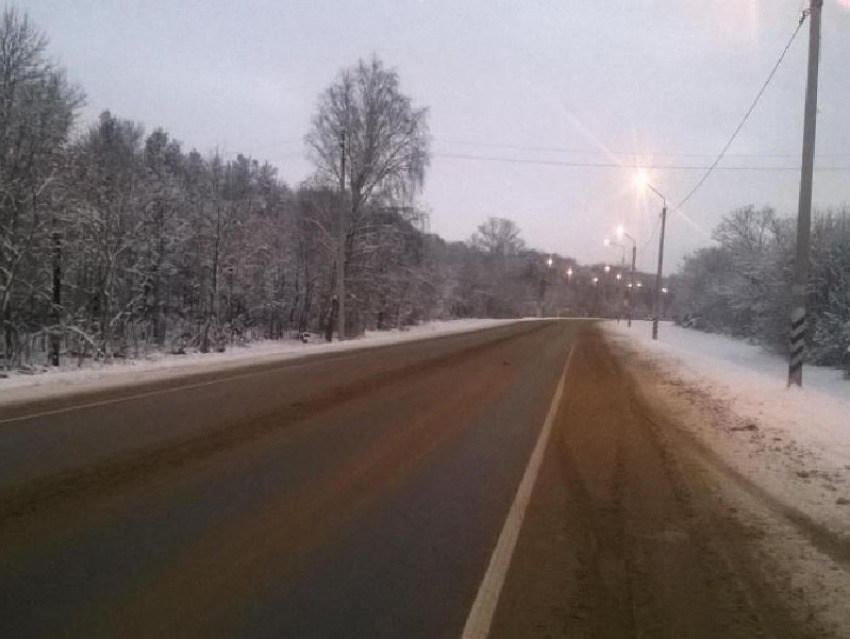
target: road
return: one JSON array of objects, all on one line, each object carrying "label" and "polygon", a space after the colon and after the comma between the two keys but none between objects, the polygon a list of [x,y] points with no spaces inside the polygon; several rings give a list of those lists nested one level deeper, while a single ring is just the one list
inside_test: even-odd
[{"label": "road", "polygon": [[755,585],[756,562],[746,554],[745,536],[715,513],[710,489],[693,481],[624,372],[592,323],[577,321],[530,322],[405,344],[275,363],[0,409],[0,620],[8,637],[459,638],[563,374],[564,384],[549,442],[490,631],[491,637],[805,637],[779,599]]}]

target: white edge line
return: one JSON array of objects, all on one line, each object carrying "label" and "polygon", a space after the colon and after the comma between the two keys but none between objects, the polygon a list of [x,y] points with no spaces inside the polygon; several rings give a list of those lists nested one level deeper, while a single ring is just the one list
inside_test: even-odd
[{"label": "white edge line", "polygon": [[[251,368],[275,363],[259,362],[240,364],[218,370],[198,370],[174,377],[177,382],[174,386],[103,400],[68,406],[4,419],[0,419],[0,425],[25,421],[87,409],[106,406],[133,401],[159,395],[164,395],[283,371],[321,365],[331,361],[336,362],[361,356],[363,350],[372,350],[382,346],[388,347],[433,339],[444,338],[507,326],[519,322],[509,322],[484,328],[433,335],[395,342],[389,341],[385,343],[367,344],[340,352],[326,351],[318,353],[309,353],[302,357],[283,358],[278,366],[245,372],[228,374],[229,371],[236,371],[241,368]],[[206,374],[215,374],[221,372],[222,376],[209,380],[180,384],[178,380]],[[95,389],[94,392],[120,392],[136,385],[129,382],[112,388]],[[166,377],[138,383],[142,385],[163,383],[169,381]],[[71,398],[89,392],[82,388],[79,394],[72,392],[58,399]],[[22,402],[16,405],[36,404],[42,399],[32,402]],[[312,357],[330,355],[318,361]],[[14,402],[0,408],[15,407]],[[310,359],[306,362],[296,363],[298,359]],[[176,367],[170,370],[181,370]]]},{"label": "white edge line", "polygon": [[[324,358],[320,361],[314,361],[293,364],[296,358],[283,361],[280,366],[276,366],[258,371],[228,374],[226,370],[222,372],[224,376],[209,380],[175,385],[170,387],[93,402],[68,406],[61,408],[18,416],[12,418],[0,419],[0,425],[4,424],[24,421],[91,408],[100,407],[137,400],[159,395],[170,394],[182,391],[234,381],[286,370],[294,370],[359,356],[359,353],[349,352],[332,357]],[[121,391],[133,386],[129,384],[111,389],[104,389],[104,392]],[[214,374],[220,371],[202,371],[194,374],[190,373],[181,378],[190,377],[195,375]],[[144,383],[156,384],[170,381],[163,379]],[[245,367],[264,366],[263,363],[247,364]],[[71,399],[70,393],[67,397]]]},{"label": "white edge line", "polygon": [[509,511],[474,602],[471,608],[460,639],[484,639],[488,636],[498,601],[518,538],[524,518],[540,468],[563,393],[566,377],[575,349],[575,344],[570,350],[548,412],[512,505]]}]

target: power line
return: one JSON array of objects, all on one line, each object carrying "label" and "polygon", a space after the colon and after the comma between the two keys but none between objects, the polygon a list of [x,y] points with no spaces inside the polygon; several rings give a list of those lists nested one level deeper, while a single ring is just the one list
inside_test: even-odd
[{"label": "power line", "polygon": [[[438,144],[454,145],[481,148],[506,149],[524,151],[588,155],[627,156],[631,157],[648,156],[675,157],[691,157],[696,158],[715,157],[715,153],[661,152],[626,151],[591,150],[585,149],[575,149],[564,147],[557,147],[496,143],[480,142],[447,138],[435,138],[434,142]],[[798,157],[799,153],[784,152],[786,153],[775,152],[771,153],[749,153],[727,154],[727,157],[748,158],[777,158]],[[850,153],[831,153],[829,154],[820,154],[820,157],[850,157]]]},{"label": "power line", "polygon": [[660,226],[661,222],[660,215],[650,236],[641,248],[640,253],[642,255],[644,254],[647,248],[652,242]]},{"label": "power line", "polygon": [[[568,167],[579,168],[651,169],[656,170],[700,170],[715,169],[727,171],[758,171],[762,172],[781,171],[799,171],[799,166],[771,166],[763,165],[718,167],[714,165],[708,166],[703,165],[665,164],[652,165],[631,163],[599,162],[534,159],[436,152],[431,155],[438,158],[501,163]],[[850,166],[839,166],[824,166],[815,169],[821,171],[850,171]]]},{"label": "power line", "polygon": [[804,12],[801,17],[796,28],[792,34],[788,42],[768,76],[746,113],[717,157],[712,164],[701,177],[693,188],[672,210],[677,211],[693,197],[706,181],[711,174],[717,167],[751,115],[763,95],[780,67],[798,34],[808,14]]}]

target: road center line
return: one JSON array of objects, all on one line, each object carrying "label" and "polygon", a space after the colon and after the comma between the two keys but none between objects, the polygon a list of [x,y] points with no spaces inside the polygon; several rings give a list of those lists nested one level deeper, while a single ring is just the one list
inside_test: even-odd
[{"label": "road center line", "polygon": [[499,598],[534,487],[563,394],[566,377],[575,349],[575,343],[571,348],[548,412],[511,507],[509,511],[474,602],[471,608],[460,639],[485,639],[488,635]]}]

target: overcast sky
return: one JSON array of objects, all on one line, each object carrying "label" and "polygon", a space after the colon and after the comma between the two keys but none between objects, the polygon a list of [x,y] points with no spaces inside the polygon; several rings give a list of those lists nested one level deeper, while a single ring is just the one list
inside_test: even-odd
[{"label": "overcast sky", "polygon": [[[28,0],[18,3],[50,37],[50,50],[89,97],[82,122],[89,122],[104,108],[151,129],[162,126],[188,150],[240,152],[274,163],[287,183],[295,186],[311,172],[302,143],[319,94],[343,68],[374,53],[399,72],[403,91],[429,110],[434,154],[421,201],[431,212],[431,230],[448,239],[466,239],[488,215],[515,219],[529,245],[589,262],[620,261],[618,249],[604,249],[602,241],[617,223],[624,223],[638,241],[639,262],[649,271],[657,258],[657,237],[651,238],[660,207],[658,199],[633,187],[633,165],[647,166],[651,181],[673,204],[682,199],[700,177],[699,167],[710,165],[749,106],[796,27],[805,3],[800,0],[348,0],[342,3],[325,0]],[[721,165],[692,200],[668,221],[666,263],[675,268],[686,253],[709,242],[710,231],[723,214],[745,204],[772,205],[783,215],[796,215],[808,33],[808,22],[799,34],[777,76]],[[825,0],[817,149],[819,167],[850,167],[850,0]],[[815,206],[835,206],[850,202],[850,169],[815,174]],[[795,170],[765,171],[765,167],[791,167]]]}]

